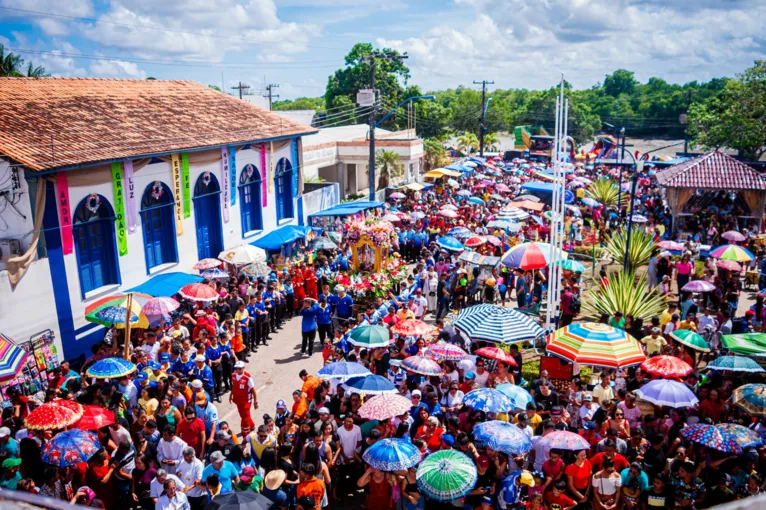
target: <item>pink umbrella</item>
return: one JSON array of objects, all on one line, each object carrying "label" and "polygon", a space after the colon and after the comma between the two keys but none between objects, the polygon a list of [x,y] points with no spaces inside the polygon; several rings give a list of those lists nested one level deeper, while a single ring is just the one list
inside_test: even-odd
[{"label": "pink umbrella", "polygon": [[481,184],[484,184],[488,186],[493,186],[494,184],[494,182],[486,179],[480,181]]},{"label": "pink umbrella", "polygon": [[484,236],[485,240],[490,244],[494,246],[502,246],[502,242],[498,237],[487,235],[488,236]]},{"label": "pink umbrella", "polygon": [[389,197],[389,198],[398,199],[402,199],[406,198],[406,195],[404,193],[398,192],[393,192]]},{"label": "pink umbrella", "polygon": [[727,231],[720,236],[733,243],[746,241],[746,237],[742,234],[736,231]]},{"label": "pink umbrella", "polygon": [[191,267],[196,270],[201,271],[214,268],[221,266],[222,261],[216,258],[206,258],[199,261]]},{"label": "pink umbrella", "polygon": [[692,292],[699,293],[710,292],[716,289],[715,285],[709,282],[702,280],[695,280],[690,282],[683,286],[681,290],[687,292]]},{"label": "pink umbrella", "polygon": [[730,260],[721,260],[716,263],[716,267],[730,271],[741,272],[742,268],[738,262]]},{"label": "pink umbrella", "polygon": [[510,192],[511,190],[508,186],[502,183],[500,183],[495,186],[496,191],[503,192]]},{"label": "pink umbrella", "polygon": [[680,243],[672,241],[666,240],[668,241],[662,241],[658,243],[659,247],[665,250],[681,251],[684,249],[684,245]]},{"label": "pink umbrella", "polygon": [[441,209],[438,214],[444,217],[449,218],[457,218],[459,215],[454,211],[447,209]]},{"label": "pink umbrella", "polygon": [[203,302],[216,300],[218,297],[218,293],[209,285],[201,283],[194,283],[186,285],[179,290],[179,294],[186,299]]},{"label": "pink umbrella", "polygon": [[474,188],[479,189],[480,189],[486,188],[486,185],[481,183],[474,185]]}]

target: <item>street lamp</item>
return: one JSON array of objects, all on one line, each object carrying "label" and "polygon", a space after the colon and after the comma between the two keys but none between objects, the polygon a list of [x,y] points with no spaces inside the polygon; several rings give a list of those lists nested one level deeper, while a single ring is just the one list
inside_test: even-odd
[{"label": "street lamp", "polygon": [[[625,252],[624,256],[623,267],[624,271],[627,271],[628,256],[632,231],[633,213],[634,203],[639,169],[639,165],[634,155],[630,152],[627,152],[633,160],[633,173],[631,187],[630,202],[628,212],[628,227]],[[643,167],[643,163],[642,161],[641,167]],[[619,208],[619,201],[618,206]]]}]

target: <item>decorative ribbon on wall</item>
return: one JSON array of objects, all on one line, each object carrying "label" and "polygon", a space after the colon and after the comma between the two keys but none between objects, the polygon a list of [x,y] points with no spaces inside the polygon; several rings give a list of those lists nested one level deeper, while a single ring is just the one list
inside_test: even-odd
[{"label": "decorative ribbon on wall", "polygon": [[64,255],[71,254],[73,250],[72,214],[71,207],[69,200],[68,179],[65,172],[58,172],[56,175],[57,193],[59,209],[59,216],[61,227],[62,249]]},{"label": "decorative ribbon on wall", "polygon": [[191,195],[190,186],[189,163],[188,153],[182,153],[181,156],[182,183],[184,200],[184,218],[189,218],[191,213]]},{"label": "decorative ribbon on wall", "polygon": [[274,149],[273,142],[269,142],[269,150],[268,173],[268,192],[272,194],[274,193],[274,180],[275,176],[274,167]]},{"label": "decorative ribbon on wall", "polygon": [[292,169],[293,172],[292,176],[293,198],[299,197],[299,177],[301,169],[299,164],[298,149],[298,142],[299,138],[292,138],[291,145],[291,156],[293,168]]},{"label": "decorative ribbon on wall", "polygon": [[232,145],[228,147],[230,180],[230,185],[232,190],[230,194],[231,202],[230,202],[232,206],[236,204],[237,191],[237,177],[236,154],[236,147]]},{"label": "decorative ribbon on wall", "polygon": [[175,201],[174,209],[176,225],[176,232],[177,236],[183,235],[183,215],[182,206],[183,202],[182,198],[183,190],[182,192],[181,169],[181,163],[179,155],[176,153],[171,154],[171,164],[173,183],[173,190]]},{"label": "decorative ribbon on wall", "polygon": [[228,223],[229,219],[230,197],[231,193],[230,178],[230,163],[229,152],[227,148],[223,147],[221,149],[221,167],[222,195],[221,199],[223,204],[223,219],[224,223]]},{"label": "decorative ribbon on wall", "polygon": [[113,183],[115,220],[116,231],[119,256],[123,256],[128,253],[127,238],[127,229],[125,217],[124,195],[121,163],[115,162],[111,164]]},{"label": "decorative ribbon on wall", "polygon": [[265,207],[267,206],[268,186],[268,175],[267,166],[266,147],[266,143],[260,143],[260,156],[261,162],[260,166],[262,186],[262,206]]},{"label": "decorative ribbon on wall", "polygon": [[136,194],[134,176],[134,171],[133,162],[130,160],[124,160],[123,163],[125,186],[127,193],[127,219],[128,233],[133,235],[137,230],[137,217]]}]

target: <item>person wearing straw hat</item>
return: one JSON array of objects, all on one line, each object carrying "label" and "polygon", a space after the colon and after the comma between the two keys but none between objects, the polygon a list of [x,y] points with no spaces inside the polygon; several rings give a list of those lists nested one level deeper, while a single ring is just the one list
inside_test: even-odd
[{"label": "person wearing straw hat", "polygon": [[268,472],[264,479],[264,484],[263,495],[273,502],[275,507],[285,507],[287,502],[287,493],[281,488],[286,478],[286,472],[280,469],[279,469]]}]

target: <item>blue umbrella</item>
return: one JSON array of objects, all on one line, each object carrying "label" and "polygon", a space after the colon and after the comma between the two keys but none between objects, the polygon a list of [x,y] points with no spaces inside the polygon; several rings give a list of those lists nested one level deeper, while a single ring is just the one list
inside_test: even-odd
[{"label": "blue umbrella", "polygon": [[464,246],[457,238],[449,236],[442,236],[437,240],[437,244],[441,247],[448,250],[455,251],[460,251],[464,250]]},{"label": "blue umbrella", "polygon": [[576,197],[575,196],[570,190],[565,190],[564,193],[564,198],[565,204],[570,204],[574,203]]},{"label": "blue umbrella", "polygon": [[136,370],[136,365],[125,359],[114,357],[110,357],[95,362],[86,372],[88,377],[107,379],[113,379],[125,376]]},{"label": "blue umbrella", "polygon": [[483,205],[486,203],[481,198],[473,196],[472,196],[468,198],[468,202],[479,205]]},{"label": "blue umbrella", "polygon": [[409,440],[394,438],[388,438],[377,441],[373,446],[366,450],[362,457],[365,463],[378,470],[387,472],[400,471],[406,470],[417,465],[422,459],[422,453]]},{"label": "blue umbrella", "polygon": [[502,413],[512,410],[513,406],[510,399],[500,391],[490,388],[480,388],[468,392],[464,397],[463,404],[472,408],[475,410],[479,410],[487,412]]},{"label": "blue umbrella", "polygon": [[599,207],[601,204],[596,200],[592,198],[589,197],[585,197],[581,199],[582,203],[588,206],[595,207]]},{"label": "blue umbrella", "polygon": [[706,367],[707,368],[715,370],[725,370],[735,372],[748,372],[753,373],[760,372],[764,372],[764,370],[756,361],[751,358],[742,356],[721,356],[710,362]]},{"label": "blue umbrella", "polygon": [[448,235],[458,238],[468,238],[474,235],[472,231],[465,227],[455,227],[448,232]]},{"label": "blue umbrella", "polygon": [[213,268],[204,271],[199,275],[208,280],[212,280],[227,279],[231,277],[227,272],[222,270],[218,268]]},{"label": "blue umbrella", "polygon": [[502,452],[511,455],[523,455],[530,451],[532,447],[532,443],[527,435],[517,426],[513,424],[496,420],[492,420],[476,425],[473,430],[473,435],[476,440],[488,446],[493,450]]},{"label": "blue umbrella", "polygon": [[396,393],[397,389],[391,381],[384,377],[376,375],[367,375],[369,376],[358,377],[354,377],[347,380],[345,384],[350,393],[356,393],[362,395],[376,395],[392,393]]},{"label": "blue umbrella", "polygon": [[530,215],[530,216],[538,225],[543,226],[545,225],[544,220],[538,215]]},{"label": "blue umbrella", "polygon": [[507,343],[520,342],[537,338],[545,334],[543,328],[529,316],[513,309],[491,304],[481,304],[462,309],[459,313],[454,325],[470,337],[474,341],[478,340],[497,343]]},{"label": "blue umbrella", "polygon": [[337,379],[346,380],[355,377],[364,377],[372,374],[371,372],[361,364],[353,362],[334,362],[326,365],[318,371],[317,375],[321,379]]},{"label": "blue umbrella", "polygon": [[96,434],[76,428],[59,433],[43,446],[42,451],[42,461],[48,464],[60,467],[72,466],[81,462],[87,462],[101,447]]},{"label": "blue umbrella", "polygon": [[525,390],[519,386],[509,383],[497,385],[496,389],[508,397],[511,401],[515,409],[525,410],[529,402],[534,402],[534,398]]}]

